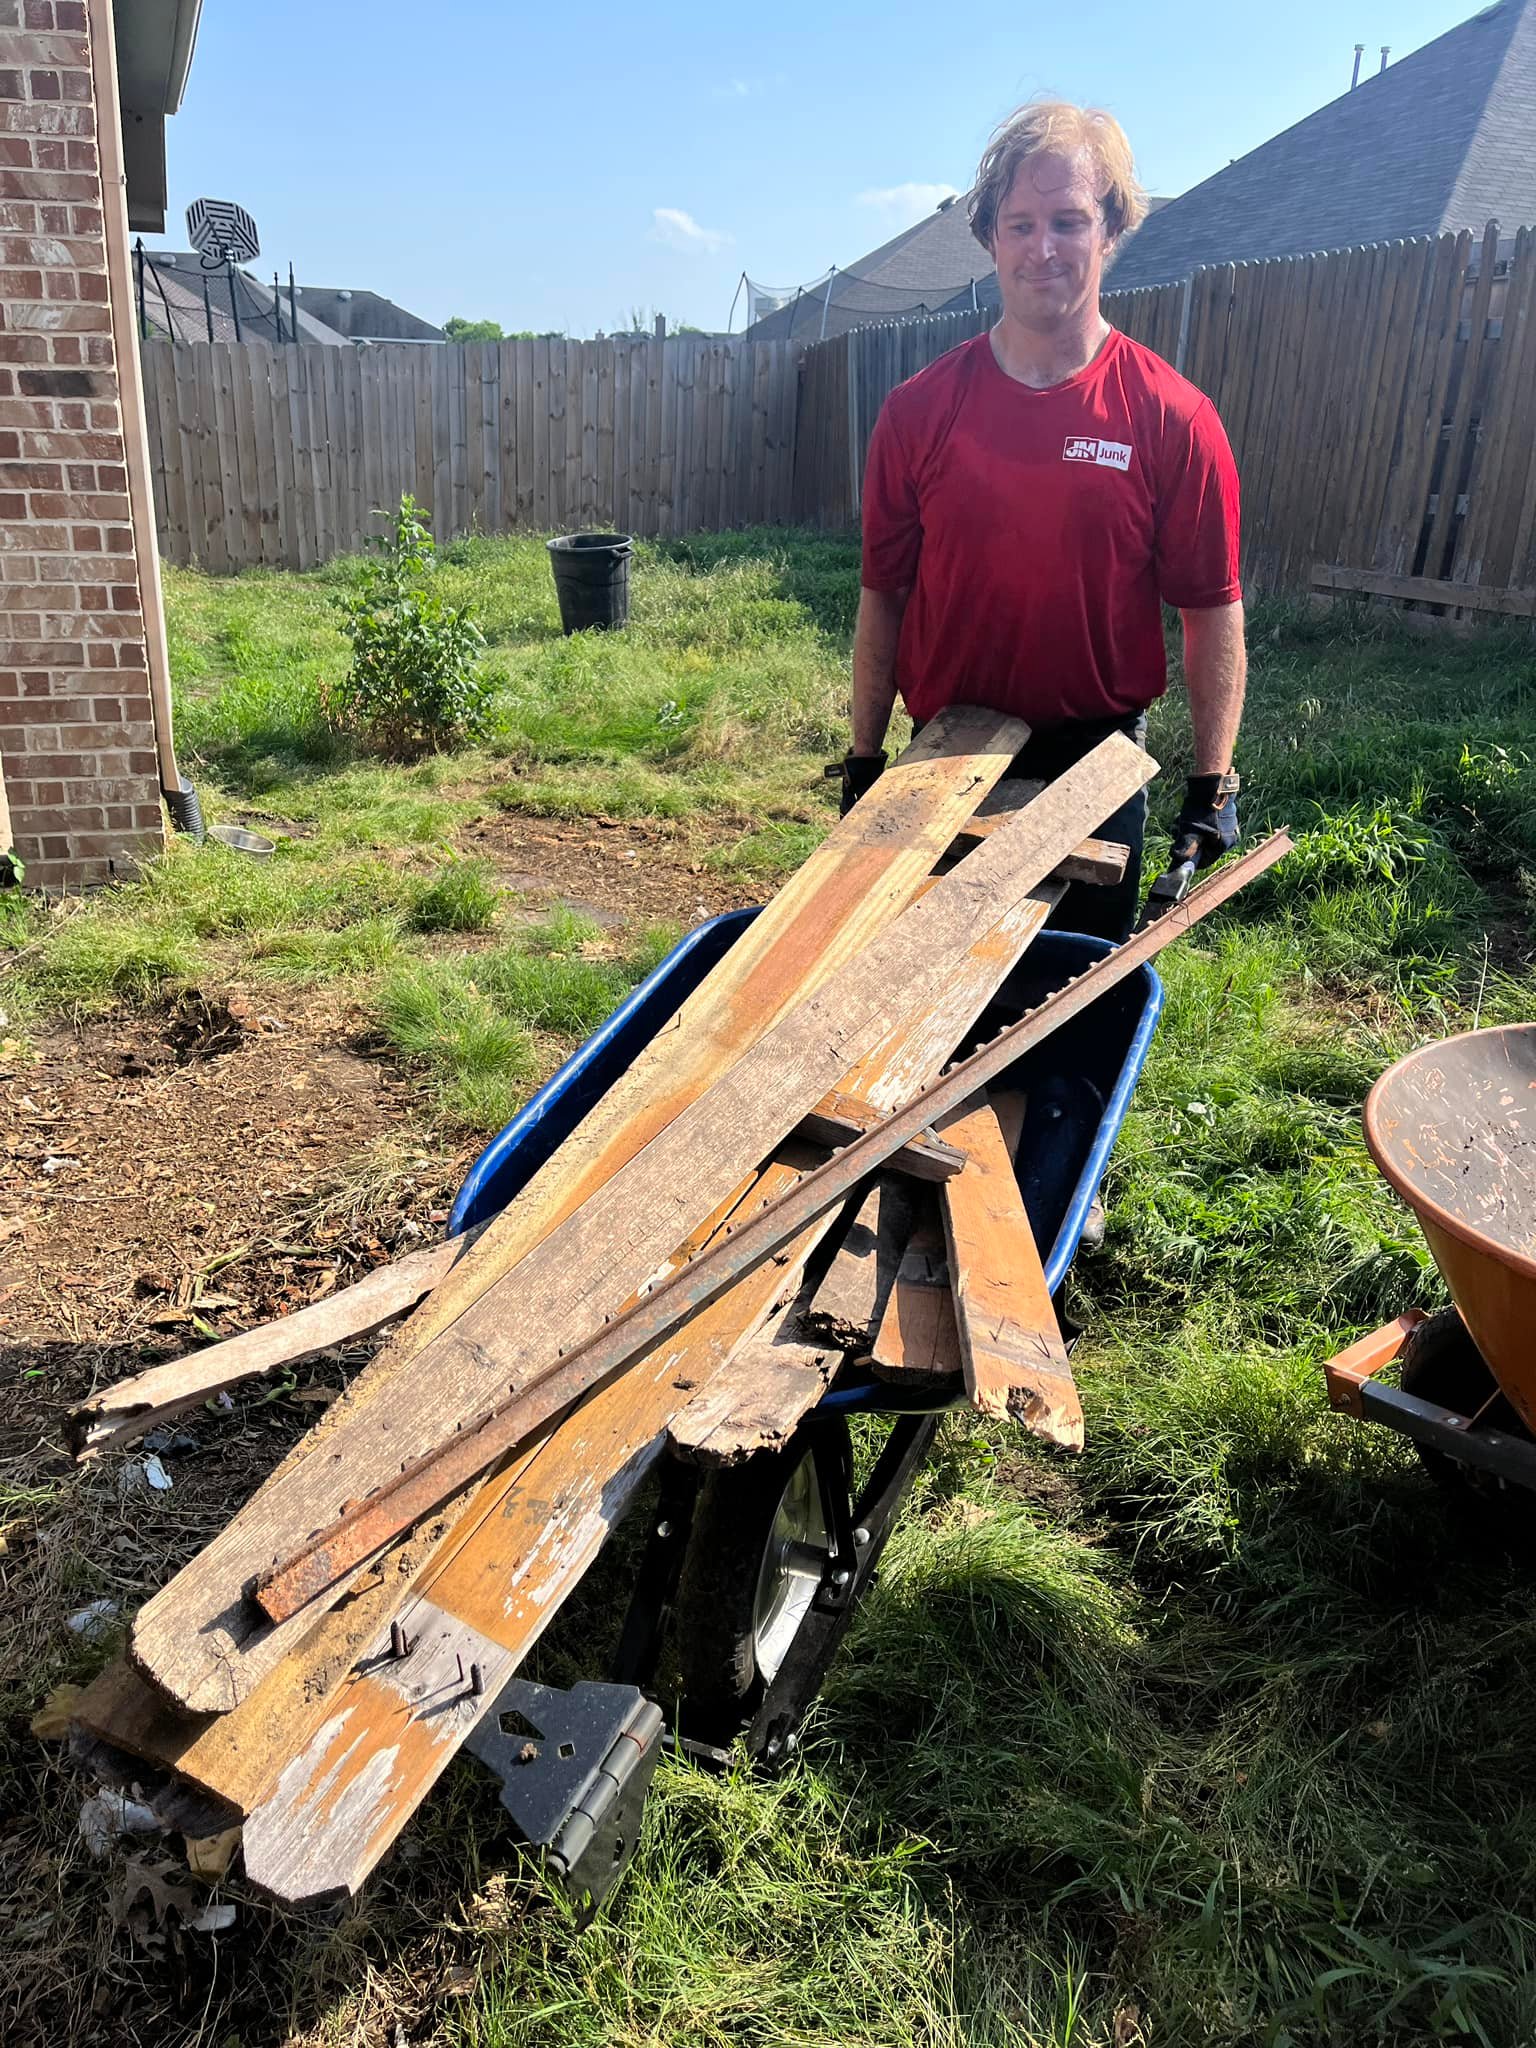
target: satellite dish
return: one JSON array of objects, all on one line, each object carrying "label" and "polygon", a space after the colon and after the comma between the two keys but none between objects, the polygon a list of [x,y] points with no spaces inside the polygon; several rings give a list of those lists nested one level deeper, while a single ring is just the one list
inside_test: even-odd
[{"label": "satellite dish", "polygon": [[186,216],[188,235],[193,247],[205,257],[218,262],[241,263],[252,261],[261,254],[255,222],[244,208],[233,201],[199,198],[189,205]]}]

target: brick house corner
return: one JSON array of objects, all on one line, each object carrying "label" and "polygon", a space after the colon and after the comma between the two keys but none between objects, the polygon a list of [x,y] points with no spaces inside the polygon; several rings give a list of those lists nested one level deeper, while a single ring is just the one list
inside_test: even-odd
[{"label": "brick house corner", "polygon": [[113,32],[111,0],[0,0],[0,778],[0,855],[12,848],[24,862],[27,887],[72,888],[124,876],[164,842],[163,788],[175,789],[163,625],[134,330],[117,61],[125,21]]}]

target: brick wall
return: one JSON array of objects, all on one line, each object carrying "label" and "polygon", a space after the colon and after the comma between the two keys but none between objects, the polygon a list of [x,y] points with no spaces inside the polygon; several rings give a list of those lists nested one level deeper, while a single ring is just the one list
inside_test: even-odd
[{"label": "brick wall", "polygon": [[27,886],[76,886],[130,873],[137,855],[160,845],[163,832],[137,562],[133,542],[112,333],[96,134],[96,96],[85,0],[0,0],[0,754],[16,847],[27,864]]}]

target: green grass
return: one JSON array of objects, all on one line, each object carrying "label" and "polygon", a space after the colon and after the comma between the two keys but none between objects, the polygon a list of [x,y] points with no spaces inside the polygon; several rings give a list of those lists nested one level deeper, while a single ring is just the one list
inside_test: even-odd
[{"label": "green grass", "polygon": [[[1246,828],[1296,826],[1299,853],[1163,963],[1168,1008],[1110,1170],[1105,1245],[1079,1257],[1071,1284],[1089,1448],[1069,1465],[1011,1433],[951,1422],[902,1522],[794,1769],[773,1783],[663,1764],[639,1857],[612,1914],[581,1934],[519,1877],[496,1913],[485,1904],[494,1798],[454,1773],[344,1930],[288,1934],[262,1992],[313,2040],[352,2038],[381,2000],[409,2008],[412,2036],[472,2048],[917,2044],[924,2048],[1326,2048],[1464,2042],[1499,2048],[1536,2038],[1536,1756],[1528,1733],[1536,1606],[1527,1572],[1467,1546],[1400,1441],[1327,1413],[1320,1361],[1379,1318],[1442,1297],[1416,1230],[1370,1168],[1358,1113],[1375,1074],[1424,1036],[1532,1012],[1536,817],[1536,651],[1528,635],[1422,639],[1369,615],[1270,612],[1254,619],[1252,701],[1241,750]],[[178,849],[142,883],[56,919],[5,909],[31,1009],[143,999],[181,978],[257,973],[353,978],[386,1039],[454,1125],[488,1129],[649,964],[664,934],[616,958],[569,912],[522,930],[451,850],[460,823],[493,802],[553,814],[724,819],[734,830],[720,865],[767,875],[801,858],[830,813],[818,767],[839,748],[856,567],[848,542],[754,534],[640,551],[634,631],[621,639],[561,642],[540,543],[473,541],[448,549],[449,596],[480,608],[501,680],[495,737],[483,751],[396,771],[338,754],[316,713],[318,684],[340,648],[327,598],[350,576],[169,578],[184,736],[228,803],[295,835],[262,867]],[[1158,818],[1171,820],[1190,742],[1177,690],[1154,713]],[[474,1988],[418,2019],[421,1954],[474,1965]]]}]

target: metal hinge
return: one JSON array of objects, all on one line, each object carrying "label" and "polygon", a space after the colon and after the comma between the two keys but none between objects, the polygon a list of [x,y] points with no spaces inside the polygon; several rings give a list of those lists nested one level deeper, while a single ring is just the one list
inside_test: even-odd
[{"label": "metal hinge", "polygon": [[661,1753],[662,1710],[634,1686],[583,1681],[567,1691],[513,1678],[466,1746],[502,1780],[502,1803],[525,1839],[544,1851],[545,1863],[588,1919],[599,1908],[628,1865],[638,1840],[644,1800]]}]

